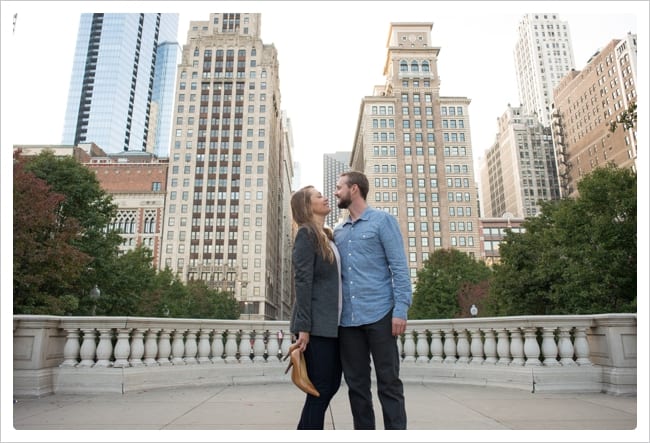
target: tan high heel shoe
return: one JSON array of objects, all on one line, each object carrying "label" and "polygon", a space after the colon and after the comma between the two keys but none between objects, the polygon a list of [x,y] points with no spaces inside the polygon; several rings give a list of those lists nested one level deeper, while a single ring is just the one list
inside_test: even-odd
[{"label": "tan high heel shoe", "polygon": [[309,379],[307,371],[305,359],[303,354],[300,350],[298,345],[296,344],[290,346],[288,353],[283,360],[290,358],[290,361],[285,371],[285,375],[293,365],[292,375],[291,373],[292,382],[300,389],[304,392],[318,398],[320,394]]}]

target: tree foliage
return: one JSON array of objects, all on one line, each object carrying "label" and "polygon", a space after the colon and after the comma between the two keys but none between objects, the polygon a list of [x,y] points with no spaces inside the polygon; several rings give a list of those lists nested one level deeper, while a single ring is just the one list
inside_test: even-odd
[{"label": "tree foliage", "polygon": [[524,222],[525,233],[517,234],[508,233],[500,248],[501,263],[496,266],[490,288],[489,305],[491,312],[501,315],[587,314],[636,311],[637,238],[636,231],[637,216],[636,175],[629,170],[609,166],[595,170],[578,183],[579,198],[541,202],[541,214]]},{"label": "tree foliage", "polygon": [[454,248],[436,250],[424,264],[417,274],[417,282],[412,305],[409,311],[409,319],[428,319],[464,317],[468,316],[469,307],[465,310],[466,303],[479,305],[485,291],[486,284],[491,272],[484,262],[475,260],[468,255]]},{"label": "tree foliage", "polygon": [[25,169],[25,160],[17,154],[13,166],[13,208],[14,212],[13,235],[13,307],[15,313],[62,315],[77,308],[78,300],[72,294],[75,290],[74,284],[92,258],[79,249],[74,243],[79,230],[79,221],[73,217],[63,217],[61,208],[65,203],[65,196],[52,190],[46,182]]}]

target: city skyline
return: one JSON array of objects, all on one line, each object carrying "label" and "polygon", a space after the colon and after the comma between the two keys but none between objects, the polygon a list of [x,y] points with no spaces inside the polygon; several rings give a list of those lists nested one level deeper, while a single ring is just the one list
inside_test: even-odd
[{"label": "city skyline", "polygon": [[[294,3],[290,6],[300,19],[287,23],[287,2],[223,2],[218,10],[235,11],[242,8],[262,12],[262,41],[276,46],[280,63],[281,106],[291,120],[295,145],[294,160],[299,162],[304,184],[322,185],[322,153],[351,150],[359,107],[363,97],[372,94],[373,87],[384,82],[382,70],[386,54],[386,38],[391,22],[420,21],[433,22],[432,44],[441,48],[439,59],[442,96],[466,96],[471,102],[469,109],[474,161],[478,160],[491,145],[497,132],[497,119],[509,105],[520,105],[517,90],[513,52],[516,41],[518,23],[525,12],[556,12],[569,23],[577,70],[581,70],[593,54],[612,40],[646,28],[638,24],[647,23],[647,15],[639,13],[648,7],[640,2],[618,2],[614,8],[621,13],[611,14],[611,2],[596,2],[590,5],[590,14],[581,15],[583,2],[533,2],[521,4],[490,2],[487,10],[482,3],[474,3],[473,15],[460,14],[452,2],[436,2],[436,6],[418,1],[399,3],[400,9],[390,7],[392,2],[380,2],[374,8],[372,21],[366,20],[365,2],[346,2],[346,15],[337,14],[332,2],[310,2],[309,7]],[[3,116],[3,144],[57,144],[61,142],[69,77],[71,71],[79,14],[67,13],[64,27],[60,18],[53,22],[45,9],[24,6],[19,2],[2,2],[3,17],[8,20],[18,12],[15,29],[3,25],[2,54],[3,62]],[[34,109],[30,96],[41,93],[40,88],[30,88],[41,71],[17,73],[7,67],[25,63],[25,55],[31,53],[40,47],[44,56],[54,58],[61,72],[48,72],[47,80],[54,86],[51,97]],[[178,42],[185,42],[190,21],[206,20],[211,10],[208,2],[187,2],[188,6],[180,12]],[[140,2],[143,13],[162,8],[162,12],[176,12],[173,4]],[[112,11],[123,2],[93,2],[94,11]],[[70,6],[71,11],[88,12],[75,2],[51,2]],[[35,116],[40,122],[38,131],[23,129]],[[305,90],[323,93],[323,103],[314,100]],[[46,34],[58,38],[33,40],[30,36]],[[305,41],[305,36],[315,32],[323,37]],[[364,20],[362,33],[357,27],[360,20]],[[647,62],[641,53],[640,64]],[[16,84],[10,90],[6,84]],[[490,70],[478,71],[487,66]]]}]

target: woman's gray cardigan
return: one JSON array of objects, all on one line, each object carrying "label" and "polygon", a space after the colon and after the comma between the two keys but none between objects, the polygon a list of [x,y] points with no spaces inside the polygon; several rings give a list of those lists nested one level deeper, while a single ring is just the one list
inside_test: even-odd
[{"label": "woman's gray cardigan", "polygon": [[292,256],[294,276],[294,284],[296,297],[293,309],[290,327],[291,332],[297,336],[300,331],[308,332],[312,335],[327,337],[338,337],[339,270],[336,259],[331,263],[327,262],[320,254],[315,236],[306,228],[300,227],[295,237]]}]

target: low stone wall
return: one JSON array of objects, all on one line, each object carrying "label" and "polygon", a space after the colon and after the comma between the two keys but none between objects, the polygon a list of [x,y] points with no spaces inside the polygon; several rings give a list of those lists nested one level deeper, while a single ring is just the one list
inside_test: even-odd
[{"label": "low stone wall", "polygon": [[[14,316],[14,397],[41,396],[53,393],[81,394],[103,392],[123,392],[186,386],[290,382],[290,377],[284,374],[285,364],[280,359],[289,348],[288,322],[198,320],[121,317],[84,317]],[[410,321],[406,333],[397,341],[402,355],[401,376],[406,383],[455,383],[516,388],[539,392],[604,392],[619,395],[636,395],[636,314],[608,314],[592,316],[534,316]]]}]

